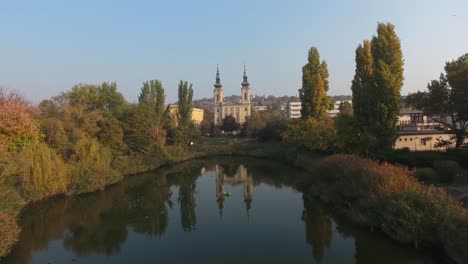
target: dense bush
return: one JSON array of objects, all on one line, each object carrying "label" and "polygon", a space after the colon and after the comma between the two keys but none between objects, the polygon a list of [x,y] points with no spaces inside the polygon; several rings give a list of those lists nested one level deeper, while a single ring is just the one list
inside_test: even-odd
[{"label": "dense bush", "polygon": [[425,182],[437,182],[439,181],[439,177],[436,171],[432,168],[417,168],[415,172],[415,174],[418,180]]},{"label": "dense bush", "polygon": [[69,182],[69,177],[68,170],[61,157],[46,145],[42,143],[34,143],[25,146],[22,151],[14,155],[8,167],[7,172],[10,177],[16,177],[20,187],[19,192],[24,196],[26,200],[39,200],[45,197],[51,196],[56,194],[65,193]]},{"label": "dense bush", "polygon": [[12,247],[18,240],[20,231],[20,227],[16,224],[16,219],[10,215],[0,211],[0,257],[5,255],[9,253]]},{"label": "dense bush", "polygon": [[309,150],[318,151],[330,152],[334,148],[335,136],[335,129],[333,121],[328,119],[318,120],[310,117],[307,121],[300,121],[294,122],[289,124],[286,130],[282,135],[283,140],[286,142],[304,146]]},{"label": "dense bush", "polygon": [[10,188],[4,187],[0,185],[0,212],[3,212],[13,216],[15,216],[20,212],[21,208],[25,205],[25,201],[22,198],[14,189]]},{"label": "dense bush", "polygon": [[436,170],[440,177],[440,181],[444,183],[449,183],[453,182],[460,170],[460,168],[457,162],[456,161],[448,160],[435,160],[433,164],[434,169]]},{"label": "dense bush", "polygon": [[[419,243],[444,244],[450,225],[462,215],[462,207],[450,199],[441,191],[436,188],[420,185],[407,169],[387,164],[348,155],[334,155],[315,162],[303,162],[304,166],[314,173],[307,183],[309,193],[334,206],[341,211],[356,223],[379,228],[389,236],[401,242],[419,244]],[[459,225],[464,226],[468,220],[464,219]]]},{"label": "dense bush", "polygon": [[468,242],[468,221],[466,215],[463,217],[459,217],[454,219],[450,222],[446,223],[442,238],[443,244],[446,251],[457,263],[468,263],[468,252],[467,248]]},{"label": "dense bush", "polygon": [[96,139],[90,138],[83,138],[76,143],[76,152],[73,158],[74,162],[71,171],[71,182],[69,190],[69,194],[73,194],[91,192],[104,189],[106,186],[116,182],[122,178],[122,174],[110,167],[113,160],[112,152],[110,148],[102,146]]}]

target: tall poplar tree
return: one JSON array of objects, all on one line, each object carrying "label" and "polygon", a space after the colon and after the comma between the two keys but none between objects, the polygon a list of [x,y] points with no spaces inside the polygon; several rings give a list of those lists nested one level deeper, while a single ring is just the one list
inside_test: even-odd
[{"label": "tall poplar tree", "polygon": [[370,102],[366,99],[366,95],[372,92],[373,62],[373,58],[371,52],[370,40],[365,40],[362,45],[359,45],[356,50],[356,59],[355,57],[356,64],[355,75],[352,84],[351,88],[353,96],[352,98],[353,102],[353,112],[356,117],[360,119],[368,120],[369,112],[371,112],[371,107]]},{"label": "tall poplar tree", "polygon": [[153,120],[155,125],[159,127],[162,123],[162,121],[165,109],[165,92],[163,87],[161,81],[157,80],[152,80],[143,82],[143,87],[141,88],[141,92],[138,98],[139,104],[147,106],[154,116]]},{"label": "tall poplar tree", "polygon": [[329,88],[327,63],[324,61],[321,62],[319,53],[317,47],[313,47],[309,50],[308,57],[308,63],[302,67],[303,74],[302,81],[302,87],[299,91],[299,96],[302,103],[301,115],[303,120],[306,120],[311,117],[316,119],[320,119],[324,117],[328,108],[330,98],[326,95]]},{"label": "tall poplar tree", "polygon": [[180,125],[185,126],[189,125],[191,122],[192,105],[193,93],[192,84],[189,85],[187,81],[183,81],[181,80],[178,87],[178,98],[179,100],[178,105],[178,109],[180,120]]},{"label": "tall poplar tree", "polygon": [[374,36],[371,42],[371,50],[374,62],[374,76],[375,94],[374,99],[376,103],[376,109],[371,113],[375,114],[371,124],[375,129],[378,148],[390,149],[393,145],[396,135],[396,124],[400,108],[401,89],[404,81],[403,72],[404,62],[399,37],[395,34],[394,25],[387,23],[379,23],[377,29],[377,36]]},{"label": "tall poplar tree", "polygon": [[362,127],[372,138],[370,147],[374,150],[381,149],[391,149],[396,135],[396,123],[400,107],[400,94],[404,79],[403,74],[403,68],[404,64],[400,41],[394,30],[394,25],[387,23],[379,23],[377,29],[377,35],[372,38],[372,41],[366,41],[356,49],[356,69],[354,78],[352,82],[353,102],[354,114]]}]

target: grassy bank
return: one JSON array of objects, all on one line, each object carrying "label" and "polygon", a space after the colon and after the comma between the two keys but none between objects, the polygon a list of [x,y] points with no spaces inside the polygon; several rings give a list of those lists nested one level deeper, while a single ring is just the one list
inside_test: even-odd
[{"label": "grassy bank", "polygon": [[458,263],[468,263],[468,253],[465,248],[468,243],[468,221],[459,203],[450,198],[441,190],[431,186],[425,186],[418,182],[414,176],[414,172],[405,168],[347,155],[336,155],[317,160],[312,160],[305,157],[299,158],[296,164],[307,169],[313,174],[311,178],[305,182],[306,193],[334,207],[354,223],[378,229],[385,233],[389,237],[402,243],[443,248],[447,254]]},{"label": "grassy bank", "polygon": [[[161,156],[145,156],[121,157],[114,160],[112,167],[123,175],[136,174],[196,158],[223,156],[242,156],[281,161],[308,170],[310,174],[293,180],[294,184],[311,199],[317,199],[329,205],[352,223],[380,230],[393,239],[404,243],[425,246],[443,247],[448,255],[461,264],[468,262],[468,254],[465,249],[468,242],[468,220],[462,216],[461,207],[436,188],[421,185],[414,176],[414,172],[405,168],[348,155],[329,155],[311,152],[299,147],[280,143],[270,144],[225,142],[225,144],[201,144],[188,148],[169,147]],[[15,218],[27,202],[17,192],[10,190],[0,191],[0,230],[0,255],[6,255],[17,240],[19,229]],[[86,190],[89,192],[104,189],[100,184],[98,188]],[[70,195],[75,193],[66,192]]]},{"label": "grassy bank", "polygon": [[[240,146],[231,142],[230,144],[216,145],[198,145],[191,148],[186,148],[175,146],[167,147],[158,155],[145,155],[123,156],[117,157],[112,161],[108,170],[104,170],[95,163],[88,163],[78,164],[73,167],[62,167],[71,177],[66,186],[60,190],[51,192],[48,190],[39,192],[38,190],[31,187],[29,191],[21,186],[16,186],[8,182],[8,178],[0,184],[0,257],[8,254],[18,239],[21,230],[17,222],[17,218],[20,214],[23,208],[35,202],[55,196],[60,195],[67,195],[69,196],[94,192],[103,190],[108,186],[121,181],[124,177],[154,170],[166,166],[170,166],[177,163],[197,158],[225,155],[233,155]],[[38,170],[47,170],[54,173],[57,168],[45,169],[41,162],[29,166]],[[14,163],[15,167],[20,165]]]},{"label": "grassy bank", "polygon": [[422,185],[414,175],[414,171],[407,168],[362,158],[351,155],[324,155],[308,152],[302,149],[283,145],[272,145],[253,149],[241,149],[238,154],[284,161],[292,165],[306,169],[310,174],[306,178],[296,179],[296,183],[306,196],[326,203],[354,224],[380,230],[389,237],[402,243],[418,246],[431,246],[435,248],[443,248],[452,259],[459,263],[468,263],[468,253],[465,248],[468,243],[468,221],[459,202],[452,200],[442,191],[434,187]]}]

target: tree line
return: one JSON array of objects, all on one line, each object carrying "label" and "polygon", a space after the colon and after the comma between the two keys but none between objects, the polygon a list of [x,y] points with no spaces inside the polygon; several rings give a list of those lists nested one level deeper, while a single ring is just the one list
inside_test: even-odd
[{"label": "tree line", "polygon": [[164,87],[158,79],[143,82],[137,103],[129,103],[118,90],[116,83],[88,84],[75,85],[68,91],[34,105],[15,93],[0,88],[0,237],[6,237],[0,243],[0,256],[6,254],[17,239],[19,231],[15,218],[25,204],[58,194],[76,194],[97,191],[122,179],[124,175],[146,171],[170,160],[176,159],[183,154],[188,142],[196,140],[199,133],[191,118],[193,91],[192,85],[185,81],[180,81],[178,88],[178,111],[171,113],[171,107],[166,107]]},{"label": "tree line", "polygon": [[[302,105],[302,121],[290,122],[282,136],[283,140],[304,145],[310,149],[314,150],[330,152],[353,153],[367,156],[373,154],[391,151],[397,136],[396,126],[400,109],[401,91],[404,81],[404,61],[400,41],[395,31],[395,27],[390,23],[378,23],[376,35],[370,40],[365,40],[356,48],[355,55],[356,68],[354,77],[351,83],[352,99],[352,110],[349,104],[342,103],[340,107],[341,113],[333,120],[327,117],[326,112],[329,100],[327,93],[329,88],[327,62],[320,59],[317,47],[312,47],[309,51],[307,64],[303,68],[302,86],[299,90],[299,94]],[[441,144],[452,145],[454,141],[455,148],[459,149],[464,145],[467,134],[468,120],[468,53],[457,59],[446,63],[445,69],[446,73],[441,75],[440,79],[432,81],[428,84],[428,91],[411,94],[406,99],[408,106],[420,109],[437,121],[445,125],[445,129],[455,134],[453,140]]]}]

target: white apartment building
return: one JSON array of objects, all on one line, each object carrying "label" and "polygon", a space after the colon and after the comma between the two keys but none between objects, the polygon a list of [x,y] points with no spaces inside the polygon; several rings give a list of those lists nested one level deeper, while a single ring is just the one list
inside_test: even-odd
[{"label": "white apartment building", "polygon": [[302,106],[301,102],[289,102],[286,109],[287,117],[291,119],[297,119],[301,118],[301,112]]},{"label": "white apartment building", "polygon": [[253,106],[253,110],[256,111],[264,111],[268,110],[268,107],[266,106]]}]

